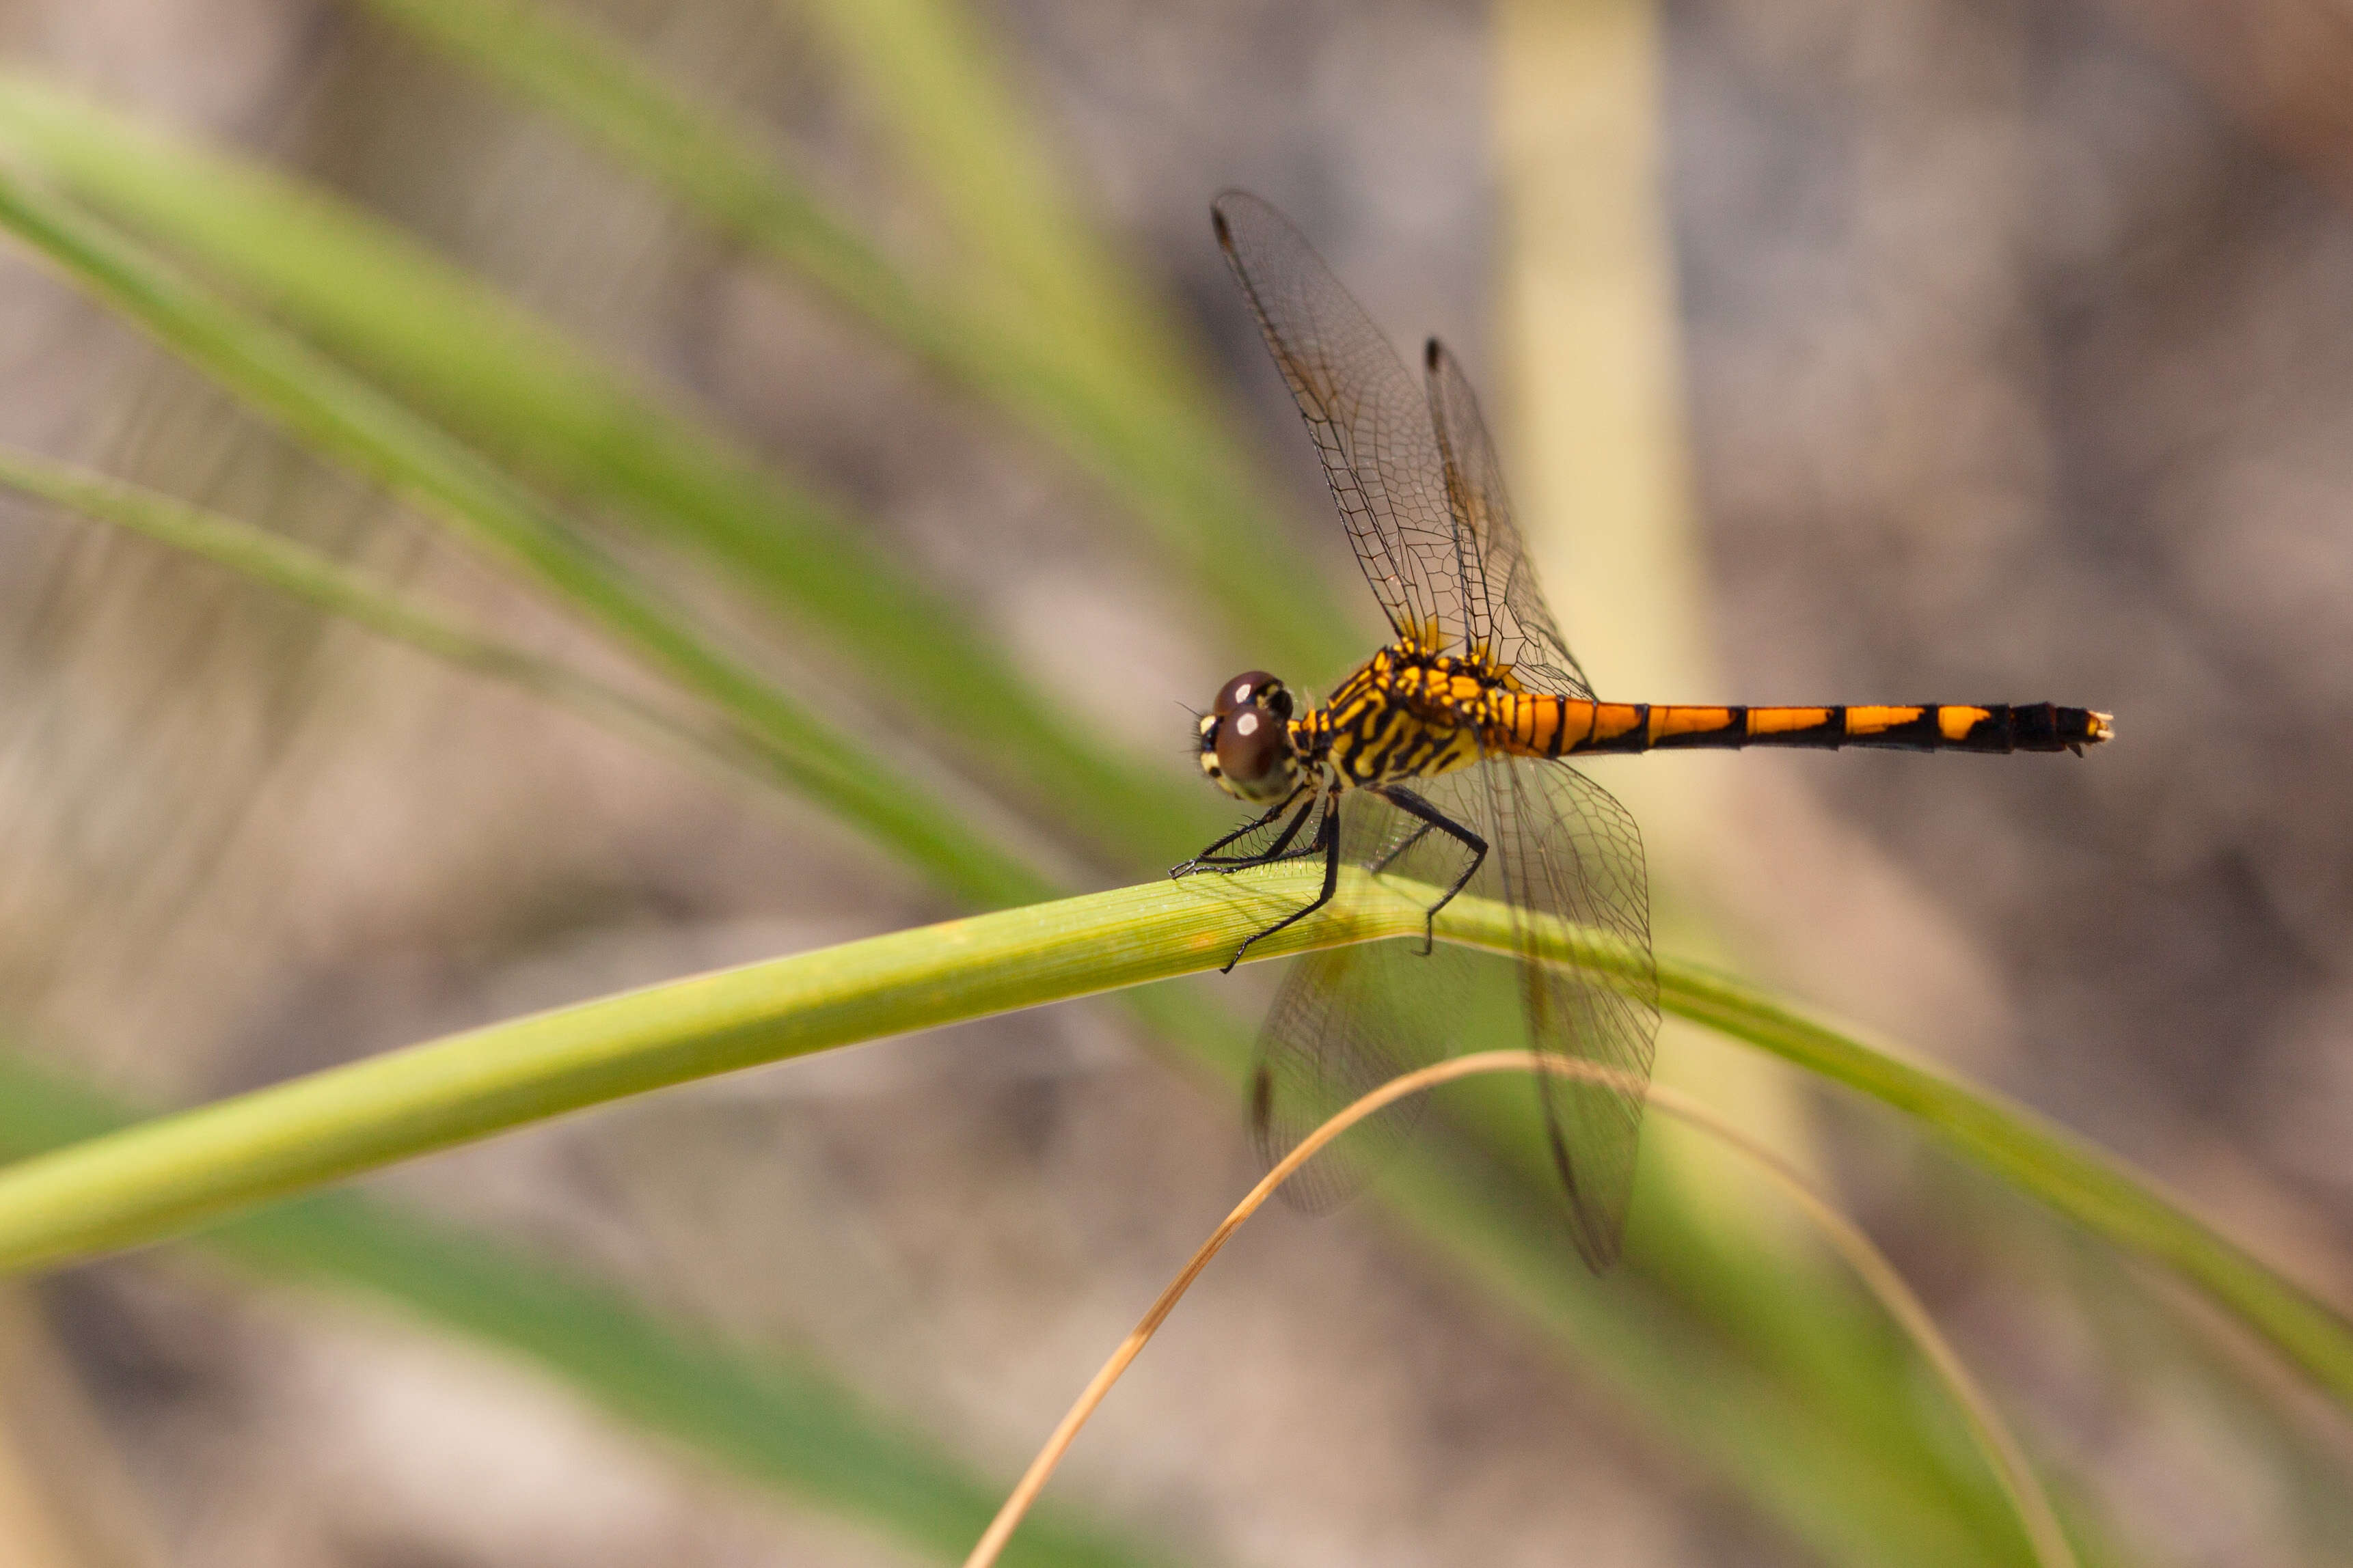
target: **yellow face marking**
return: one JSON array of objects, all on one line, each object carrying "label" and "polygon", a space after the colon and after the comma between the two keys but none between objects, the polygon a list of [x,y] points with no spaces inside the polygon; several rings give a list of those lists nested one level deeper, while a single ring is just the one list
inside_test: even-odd
[{"label": "yellow face marking", "polygon": [[1751,737],[1810,730],[1827,724],[1831,710],[1827,708],[1777,707],[1773,708],[1752,708],[1748,714],[1746,732]]},{"label": "yellow face marking", "polygon": [[1867,706],[1847,708],[1845,731],[1848,735],[1866,735],[1882,733],[1888,729],[1916,721],[1924,711],[1920,707]]},{"label": "yellow face marking", "polygon": [[1946,705],[1939,710],[1938,725],[1941,733],[1947,741],[1959,742],[1965,739],[1976,724],[1990,718],[1989,712],[1983,708],[1952,705]]},{"label": "yellow face marking", "polygon": [[1732,721],[1729,709],[1689,706],[1653,706],[1650,711],[1649,736],[1654,745],[1662,738],[1683,734],[1711,732],[1727,728]]},{"label": "yellow face marking", "polygon": [[1600,704],[1595,708],[1595,719],[1591,738],[1594,742],[1605,742],[1631,731],[1641,720],[1641,712],[1636,706],[1625,704]]}]

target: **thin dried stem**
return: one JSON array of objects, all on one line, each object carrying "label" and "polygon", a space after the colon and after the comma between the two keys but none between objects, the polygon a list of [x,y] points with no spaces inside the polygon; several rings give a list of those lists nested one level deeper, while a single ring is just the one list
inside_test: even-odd
[{"label": "thin dried stem", "polygon": [[[1700,1102],[1654,1083],[1647,1087],[1648,1104],[1698,1128],[1749,1156],[1788,1190],[1907,1334],[1945,1383],[2018,1513],[2039,1568],[2075,1568],[2076,1560],[2045,1494],[2013,1435],[1895,1269],[1861,1230],[1812,1189],[1790,1163]],[[1495,1050],[1458,1058],[1392,1079],[1345,1108],[1311,1133],[1261,1180],[1208,1237],[1081,1394],[1044,1445],[966,1560],[964,1568],[990,1568],[1082,1426],[1214,1257],[1279,1187],[1320,1151],[1359,1121],[1406,1097],[1461,1078],[1503,1071],[1546,1072],[1630,1087],[1640,1094],[1645,1087],[1605,1068],[1545,1053]]]}]

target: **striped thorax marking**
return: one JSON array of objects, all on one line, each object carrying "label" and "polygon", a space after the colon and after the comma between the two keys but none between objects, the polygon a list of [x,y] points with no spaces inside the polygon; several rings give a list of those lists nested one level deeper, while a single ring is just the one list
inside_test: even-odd
[{"label": "striped thorax marking", "polygon": [[1518,690],[1508,669],[1474,656],[1435,654],[1410,639],[1380,649],[1335,689],[1329,702],[1293,721],[1293,747],[1304,757],[1327,763],[1342,786],[1363,786],[1433,776],[1465,767],[1489,752],[1521,749],[1534,738],[1508,732],[1513,723],[1533,723],[1536,713],[1497,700]]}]

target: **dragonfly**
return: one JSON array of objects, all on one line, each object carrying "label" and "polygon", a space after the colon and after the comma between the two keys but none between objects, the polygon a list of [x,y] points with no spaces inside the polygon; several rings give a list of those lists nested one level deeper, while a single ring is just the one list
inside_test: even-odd
[{"label": "dragonfly", "polygon": [[[1321,859],[1321,890],[1242,942],[1225,966],[1333,900],[1345,864],[1421,893],[1424,936],[1328,948],[1294,960],[1263,1026],[1250,1082],[1251,1120],[1260,1154],[1271,1164],[1340,1109],[1390,1078],[1456,1051],[1481,975],[1474,954],[1434,940],[1438,912],[1461,895],[1493,900],[1511,915],[1510,981],[1529,1046],[1603,1070],[1601,1076],[1531,1075],[1574,1246],[1597,1273],[1619,1258],[1660,1017],[1641,834],[1625,807],[1567,759],[1603,754],[1768,746],[1988,752],[2073,751],[2111,739],[2111,714],[2054,704],[1691,705],[1601,701],[1556,626],[1511,510],[1498,458],[1470,384],[1446,347],[1430,338],[1418,378],[1293,225],[1258,196],[1229,190],[1212,204],[1213,230],[1311,434],[1352,546],[1394,637],[1315,706],[1263,669],[1234,676],[1198,721],[1198,765],[1210,781],[1260,815],[1171,870],[1175,877]],[[1293,1181],[1293,1201],[1312,1209],[1339,1202],[1365,1182],[1410,1126],[1397,1113],[1345,1163],[1326,1150]],[[1544,940],[1564,922],[1613,939],[1632,964],[1606,979],[1547,954]]]}]

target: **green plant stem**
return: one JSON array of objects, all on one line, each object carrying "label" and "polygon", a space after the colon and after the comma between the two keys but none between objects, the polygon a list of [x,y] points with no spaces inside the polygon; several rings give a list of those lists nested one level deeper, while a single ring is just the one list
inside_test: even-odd
[{"label": "green plant stem", "polygon": [[[181,1113],[0,1171],[0,1268],[25,1269],[165,1237],[232,1209],[618,1097],[854,1042],[1215,968],[1274,911],[1298,907],[1313,882],[1313,868],[1284,868],[1237,877],[1157,883],[958,921],[681,981],[451,1037]],[[1662,1005],[1888,1102],[2091,1231],[2172,1268],[2271,1341],[2340,1402],[2353,1407],[2353,1331],[2340,1316],[2187,1214],[2124,1167],[2021,1110],[1893,1058],[1737,982],[1672,960],[1659,966]],[[1401,890],[1351,871],[1331,907],[1250,949],[1254,959],[1418,932],[1421,908]],[[1561,925],[1541,932],[1546,953],[1610,982],[1635,973],[1629,952],[1593,933]],[[1515,942],[1509,910],[1466,897],[1440,916],[1441,938],[1506,952]]]},{"label": "green plant stem", "polygon": [[[174,1235],[224,1211],[612,1099],[828,1047],[1195,972],[1221,963],[1265,918],[1266,900],[1238,885],[1171,881],[981,916],[662,985],[466,1033],[290,1081],[18,1166],[0,1177],[0,1268],[29,1267]],[[1375,892],[1259,945],[1282,952],[1346,940],[1377,910],[1398,930],[1417,917],[1396,900]]]}]

